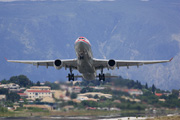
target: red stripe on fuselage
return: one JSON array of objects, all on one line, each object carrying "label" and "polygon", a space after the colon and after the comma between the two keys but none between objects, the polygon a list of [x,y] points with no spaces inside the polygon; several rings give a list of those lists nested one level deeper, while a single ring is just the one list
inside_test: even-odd
[{"label": "red stripe on fuselage", "polygon": [[84,42],[90,45],[90,43],[82,39],[80,39],[76,41],[75,44],[80,41]]}]

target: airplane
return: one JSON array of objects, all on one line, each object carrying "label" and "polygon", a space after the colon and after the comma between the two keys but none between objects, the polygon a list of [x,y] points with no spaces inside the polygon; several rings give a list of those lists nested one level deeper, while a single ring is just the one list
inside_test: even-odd
[{"label": "airplane", "polygon": [[[77,77],[81,77],[85,79],[86,80],[95,80],[97,76],[98,78],[99,76],[99,80],[105,81],[105,74],[103,73],[103,69],[107,68],[109,71],[109,69],[113,70],[113,69],[125,66],[128,68],[130,67],[128,66],[137,66],[137,67],[141,66],[145,64],[149,64],[162,63],[170,62],[173,58],[172,58],[169,60],[150,60],[146,61],[142,60],[127,60],[101,59],[97,59],[93,58],[92,50],[91,49],[91,45],[88,39],[84,37],[78,37],[75,42],[75,45],[74,45],[77,58],[73,59],[65,59],[47,60],[9,60],[5,59],[9,62],[19,63],[32,64],[38,67],[39,66],[46,66],[47,68],[50,66],[54,66],[57,70],[61,69],[63,66],[66,70],[67,68],[71,71],[70,72],[68,75],[68,80],[71,81],[71,80],[74,81],[74,78]],[[74,74],[72,72],[74,69],[79,71],[82,75],[83,76],[74,76]],[[96,74],[97,69],[101,71],[99,75]]]}]

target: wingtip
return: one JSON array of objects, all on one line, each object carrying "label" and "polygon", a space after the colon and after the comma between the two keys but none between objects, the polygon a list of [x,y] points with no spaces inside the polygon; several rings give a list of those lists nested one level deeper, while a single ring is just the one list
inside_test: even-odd
[{"label": "wingtip", "polygon": [[173,60],[173,56],[169,61],[171,62]]},{"label": "wingtip", "polygon": [[7,62],[9,60],[5,57],[4,57]]}]

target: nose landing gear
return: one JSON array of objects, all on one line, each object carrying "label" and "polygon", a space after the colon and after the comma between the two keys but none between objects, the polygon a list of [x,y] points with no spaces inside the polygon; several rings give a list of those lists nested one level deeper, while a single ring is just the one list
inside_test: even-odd
[{"label": "nose landing gear", "polygon": [[80,60],[83,60],[84,58],[83,54],[82,56],[81,54],[79,57]]}]

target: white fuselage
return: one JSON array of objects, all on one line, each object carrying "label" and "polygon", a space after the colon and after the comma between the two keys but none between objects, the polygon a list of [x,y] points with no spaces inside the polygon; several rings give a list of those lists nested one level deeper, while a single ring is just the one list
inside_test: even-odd
[{"label": "white fuselage", "polygon": [[93,65],[93,57],[90,43],[86,38],[82,37],[82,39],[80,38],[77,39],[75,43],[75,48],[77,59],[77,69],[82,75],[84,79],[89,80],[94,80],[96,77],[96,71],[94,66]]}]

